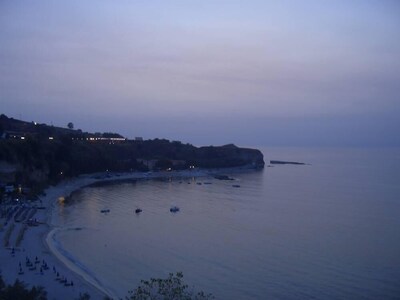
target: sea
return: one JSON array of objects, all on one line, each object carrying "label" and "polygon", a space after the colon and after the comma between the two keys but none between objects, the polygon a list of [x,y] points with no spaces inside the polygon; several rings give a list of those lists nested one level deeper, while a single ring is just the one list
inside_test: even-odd
[{"label": "sea", "polygon": [[[196,178],[169,178],[118,183],[110,185],[84,188],[74,193],[69,202],[56,208],[64,229],[58,232],[56,239],[67,258],[75,262],[83,271],[93,275],[104,288],[122,299],[143,281],[152,278],[166,278],[169,273],[182,272],[189,290],[210,293],[217,299],[400,299],[400,148],[289,148],[267,147],[261,148],[266,164],[264,170],[226,173],[233,181],[218,180],[211,176]],[[270,160],[305,162],[305,165],[280,165],[268,166]],[[174,205],[180,208],[179,212],[171,214],[170,209]],[[140,215],[135,213],[136,208],[142,208]],[[106,208],[109,213],[101,213]]]}]

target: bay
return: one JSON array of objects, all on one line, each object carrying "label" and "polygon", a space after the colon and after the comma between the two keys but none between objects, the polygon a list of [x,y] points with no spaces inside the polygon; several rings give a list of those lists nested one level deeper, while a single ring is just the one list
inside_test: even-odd
[{"label": "bay", "polygon": [[[109,290],[123,298],[143,280],[152,277],[166,277],[168,273],[182,271],[186,282],[195,289],[212,293],[218,299],[400,299],[400,149],[312,148],[262,148],[267,165],[270,159],[304,162],[308,165],[276,165],[263,170],[228,174],[236,181],[223,181],[212,178],[168,178],[164,180],[140,180],[136,182],[85,188],[75,193],[70,204],[58,207],[58,213],[65,229],[56,235],[58,242],[82,268],[91,273]],[[168,209],[173,205],[180,206],[180,213],[171,213]],[[144,211],[138,215],[134,211],[138,206]],[[110,209],[110,214],[99,213],[103,209]]]}]

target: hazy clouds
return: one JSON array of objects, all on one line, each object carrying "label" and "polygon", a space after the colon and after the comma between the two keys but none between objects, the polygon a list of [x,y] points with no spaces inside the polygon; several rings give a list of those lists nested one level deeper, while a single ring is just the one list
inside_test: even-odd
[{"label": "hazy clouds", "polygon": [[0,111],[8,115],[62,126],[71,121],[84,130],[118,131],[128,136],[163,137],[199,144],[232,143],[251,145],[272,144],[297,145],[400,145],[398,134],[400,106],[399,96],[400,68],[400,5],[395,1],[264,1],[1,1],[0,9]]}]

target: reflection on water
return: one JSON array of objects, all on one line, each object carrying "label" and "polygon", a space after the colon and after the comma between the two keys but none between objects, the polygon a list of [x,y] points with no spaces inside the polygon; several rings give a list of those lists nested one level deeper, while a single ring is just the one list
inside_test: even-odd
[{"label": "reflection on water", "polygon": [[[213,293],[219,299],[307,299],[358,298],[373,299],[392,298],[400,296],[400,219],[398,215],[400,208],[400,158],[398,149],[361,150],[347,149],[271,149],[265,149],[266,160],[273,159],[301,161],[312,164],[305,166],[285,165],[242,174],[230,174],[236,181],[223,181],[212,178],[151,180],[100,187],[86,188],[76,193],[71,201],[60,212],[66,227],[83,228],[78,231],[64,231],[58,237],[63,246],[95,273],[105,286],[123,297],[143,279],[154,277],[166,277],[169,272],[183,271],[186,281],[200,289]],[[172,205],[180,206],[180,212],[173,214],[169,210]],[[392,162],[376,160],[383,155]],[[136,207],[144,211],[140,214],[135,214]],[[100,213],[104,209],[110,209],[110,213]],[[233,188],[232,184],[239,184],[241,188]]]}]

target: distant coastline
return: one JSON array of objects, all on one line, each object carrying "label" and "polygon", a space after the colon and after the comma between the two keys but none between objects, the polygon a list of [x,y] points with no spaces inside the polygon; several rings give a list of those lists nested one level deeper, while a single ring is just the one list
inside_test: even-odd
[{"label": "distant coastline", "polygon": [[257,149],[244,148],[231,144],[219,146],[207,146],[197,147],[191,144],[157,138],[150,140],[125,138],[116,133],[96,133],[84,132],[70,128],[63,128],[9,118],[4,115],[0,115],[0,168],[0,183],[9,184],[23,188],[30,197],[40,194],[43,189],[50,184],[55,184],[69,178],[73,178],[82,174],[91,174],[105,172],[115,173],[122,172],[147,172],[192,171],[199,168],[204,169],[211,169],[245,167],[257,169],[262,169],[265,164],[262,152]]}]

